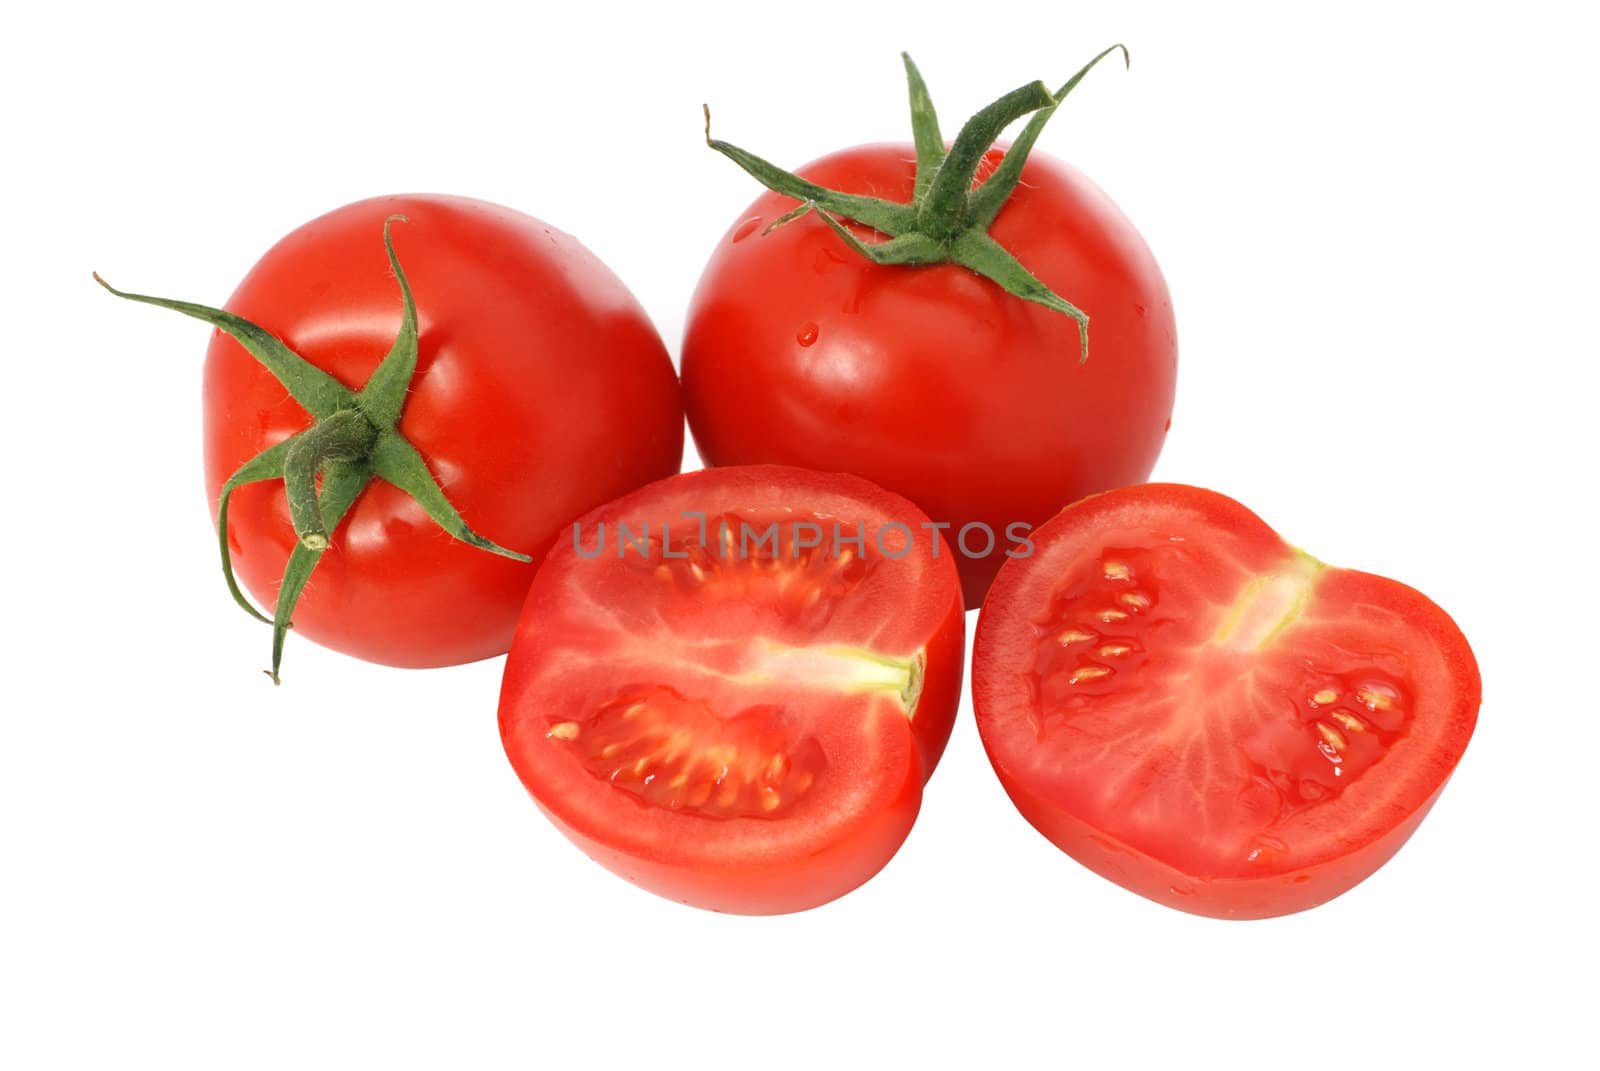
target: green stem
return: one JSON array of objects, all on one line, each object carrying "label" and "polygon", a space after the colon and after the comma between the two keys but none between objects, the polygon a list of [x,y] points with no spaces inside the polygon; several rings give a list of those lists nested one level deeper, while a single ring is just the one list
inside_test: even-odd
[{"label": "green stem", "polygon": [[361,412],[351,409],[336,412],[295,439],[284,460],[284,478],[292,522],[300,541],[309,551],[325,550],[329,543],[328,531],[318,499],[317,476],[329,461],[358,461],[364,459],[377,438],[378,432]]}]

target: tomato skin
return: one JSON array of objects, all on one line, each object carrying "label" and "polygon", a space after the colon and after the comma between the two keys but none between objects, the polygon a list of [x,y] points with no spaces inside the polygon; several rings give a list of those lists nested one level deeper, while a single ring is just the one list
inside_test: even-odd
[{"label": "tomato skin", "polygon": [[[808,909],[842,896],[878,873],[904,841],[920,808],[922,790],[947,742],[958,707],[964,666],[965,629],[959,582],[948,548],[880,562],[881,585],[819,604],[823,618],[741,616],[760,599],[744,589],[721,609],[705,595],[654,594],[649,586],[668,582],[633,580],[609,552],[587,561],[566,538],[552,549],[530,589],[501,687],[500,728],[508,759],[536,804],[586,855],[625,879],[671,900],[710,910],[742,914],[776,914]],[[783,818],[707,817],[647,804],[579,763],[551,722],[571,724],[629,682],[652,681],[651,672],[692,660],[710,644],[754,639],[833,650],[843,647],[901,656],[920,651],[920,692],[910,718],[848,689],[819,696],[804,689],[721,693],[719,718],[753,706],[791,707],[808,713],[810,726],[833,719],[827,758],[833,781],[819,775],[816,792]],[[714,514],[728,508],[807,516],[894,519],[915,528],[925,518],[910,502],[855,477],[774,466],[743,466],[693,472],[658,482],[593,511],[576,522],[587,545],[600,523],[677,518],[684,508]],[[666,567],[666,558],[656,557],[649,574]],[[588,726],[572,738],[590,739]],[[924,531],[923,548],[936,541]]]},{"label": "tomato skin", "polygon": [[[1194,653],[1172,632],[1204,612],[1202,603],[1236,589],[1240,580],[1285,575],[1281,564],[1310,562],[1243,506],[1214,492],[1177,485],[1154,484],[1111,491],[1073,505],[1038,531],[1039,559],[1010,563],[1001,571],[980,615],[974,650],[973,695],[981,737],[996,773],[1021,814],[1050,841],[1089,869],[1151,900],[1195,914],[1234,919],[1266,918],[1304,910],[1340,895],[1371,875],[1405,843],[1436,801],[1465,750],[1476,722],[1482,683],[1470,647],[1450,617],[1422,594],[1389,578],[1314,563],[1285,622],[1243,653],[1216,651],[1222,634],[1212,633],[1192,662],[1168,678],[1159,676],[1177,654]],[[1217,814],[1173,785],[1198,781],[1234,794],[1236,813],[1246,805],[1216,753],[1233,754],[1271,738],[1274,759],[1284,759],[1283,735],[1252,734],[1258,723],[1325,717],[1345,731],[1331,740],[1341,748],[1377,728],[1352,717],[1366,709],[1330,690],[1304,704],[1297,693],[1274,690],[1274,667],[1318,680],[1331,657],[1355,667],[1356,677],[1404,666],[1410,687],[1402,701],[1408,720],[1374,763],[1346,769],[1343,789],[1285,811],[1260,832],[1272,835],[1273,855],[1262,858],[1212,851]],[[1024,684],[1052,645],[1079,641],[1057,631],[1079,589],[1084,563],[1131,560],[1132,533],[1143,533],[1154,547],[1175,540],[1165,592],[1153,577],[1135,591],[1155,596],[1148,625],[1128,624],[1116,643],[1149,661],[1100,680],[1124,682],[1064,699],[1061,687]],[[1239,703],[1236,692],[1207,707],[1205,693],[1219,679],[1191,667],[1219,661],[1230,675],[1268,682],[1242,686],[1247,700],[1265,692],[1268,714],[1253,721],[1217,719],[1216,711]],[[1107,815],[1163,798],[1192,799],[1193,811],[1165,810],[1170,840],[1126,822],[1123,830],[1108,828]],[[1355,756],[1329,750],[1335,763]],[[1183,602],[1180,590],[1201,595]]]},{"label": "tomato skin", "polygon": [[786,859],[721,868],[690,867],[664,853],[649,855],[620,850],[604,832],[592,834],[535,798],[535,803],[562,833],[595,862],[638,887],[678,903],[720,913],[747,915],[769,915],[793,913],[826,904],[860,887],[886,865],[909,834],[920,808],[919,766],[907,766],[891,803],[880,809],[849,838],[834,843],[800,861]]},{"label": "tomato skin", "polygon": [[[770,191],[755,199],[719,242],[700,280],[688,314],[682,361],[687,414],[701,456],[712,465],[774,462],[857,474],[910,498],[937,521],[950,522],[952,543],[962,525],[982,521],[998,540],[990,554],[959,559],[967,607],[977,606],[1004,557],[1008,524],[1040,524],[1072,500],[1148,477],[1170,425],[1176,374],[1176,338],[1171,301],[1156,262],[1132,225],[1100,190],[1073,168],[1035,151],[1024,166],[1021,182],[991,228],[991,235],[1042,281],[1090,315],[1089,359],[1081,364],[1079,336],[1074,322],[954,265],[910,268],[871,264],[811,215],[763,233],[793,202]],[[847,149],[809,164],[797,173],[825,187],[909,202],[913,189],[915,151],[910,145],[878,144]],[[978,173],[984,177],[1004,154],[995,149]],[[983,541],[974,530],[970,547],[981,551]]]},{"label": "tomato skin", "polygon": [[1261,878],[1208,878],[1203,880],[1108,837],[1102,831],[1034,794],[1023,780],[1014,777],[991,751],[990,759],[1005,790],[1022,816],[1054,845],[1093,872],[1156,903],[1194,914],[1224,919],[1251,920],[1276,917],[1316,907],[1350,890],[1388,861],[1413,834],[1444,788],[1444,782],[1414,811],[1388,831],[1333,861],[1295,873]]},{"label": "tomato skin", "polygon": [[[381,243],[385,218],[400,213],[392,239],[417,301],[420,335],[419,366],[399,424],[469,525],[500,544],[534,556],[534,565],[493,555],[449,538],[412,499],[380,480],[369,485],[335,534],[294,612],[294,634],[369,661],[404,667],[443,667],[506,652],[535,565],[567,522],[595,505],[680,468],[683,437],[679,388],[668,355],[644,312],[619,279],[575,239],[527,215],[486,202],[436,195],[397,195],[356,202],[311,221],[278,242],[247,274],[225,307],[276,334],[291,348],[353,389],[362,386],[392,345],[401,317],[401,296]],[[310,425],[310,417],[234,340],[216,331],[209,346],[204,375],[205,477],[214,519],[221,486],[241,462]],[[243,485],[233,496],[229,518],[234,567],[245,586],[270,612],[294,537],[282,482]]]}]

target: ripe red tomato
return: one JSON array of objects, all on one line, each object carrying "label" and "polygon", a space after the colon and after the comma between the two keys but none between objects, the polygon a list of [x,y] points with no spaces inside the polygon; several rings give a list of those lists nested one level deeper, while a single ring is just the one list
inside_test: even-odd
[{"label": "ripe red tomato", "polygon": [[1473,654],[1452,619],[1420,593],[1390,579],[1324,565],[1288,544],[1243,506],[1215,492],[1177,485],[1148,485],[1109,492],[1071,506],[1036,532],[1037,554],[1002,567],[980,615],[975,644],[973,695],[980,731],[995,770],[1024,817],[1077,861],[1125,887],[1171,907],[1217,917],[1260,918],[1307,909],[1348,890],[1384,863],[1416,829],[1461,757],[1476,722],[1481,684]]},{"label": "ripe red tomato", "polygon": [[[710,258],[689,310],[682,357],[686,411],[700,454],[710,465],[775,462],[858,474],[910,498],[936,520],[949,523],[952,544],[963,526],[982,523],[995,536],[991,550],[983,528],[970,529],[959,562],[968,607],[977,606],[1009,546],[1008,526],[1039,524],[1078,497],[1148,478],[1170,425],[1176,372],[1176,339],[1171,302],[1158,265],[1138,233],[1107,196],[1073,168],[1034,152],[989,233],[1039,279],[1090,317],[1088,359],[1082,362],[1078,326],[1059,312],[1019,298],[957,264],[916,267],[875,264],[855,252],[814,213],[767,232],[763,230],[796,202],[767,191],[739,215]],[[820,186],[902,202],[912,200],[917,153],[911,145],[853,147],[805,166],[798,173]],[[996,148],[983,159],[981,180],[1005,155]],[[850,226],[861,241],[877,241],[870,229]]]},{"label": "ripe red tomato", "polygon": [[[395,341],[402,318],[402,295],[383,245],[386,218],[399,214],[392,241],[416,300],[420,334],[418,360],[397,428],[420,451],[437,483],[471,528],[499,544],[538,559],[572,518],[628,490],[679,469],[683,425],[677,382],[666,351],[642,309],[618,278],[574,238],[519,212],[479,201],[444,196],[388,196],[344,206],[293,231],[260,259],[227,302],[227,310],[258,324],[353,391],[367,382]],[[370,661],[410,667],[444,666],[492,656],[507,650],[534,565],[497,556],[447,535],[411,496],[377,478],[355,500],[293,613],[294,633]],[[232,338],[217,331],[208,351],[204,377],[206,482],[215,516],[220,489],[241,464],[311,424],[310,415],[267,370]],[[232,496],[227,535],[235,569],[256,598],[271,606],[297,539],[282,480],[242,485]]]},{"label": "ripe red tomato", "polygon": [[661,896],[717,911],[765,915],[808,908],[840,896],[876,874],[903,842],[919,809],[922,789],[950,734],[960,694],[964,639],[959,583],[951,555],[912,503],[854,477],[759,465],[696,472],[655,483],[589,514],[549,553],[530,590],[504,676],[499,720],[507,756],[533,798],[571,840],[615,873]]}]

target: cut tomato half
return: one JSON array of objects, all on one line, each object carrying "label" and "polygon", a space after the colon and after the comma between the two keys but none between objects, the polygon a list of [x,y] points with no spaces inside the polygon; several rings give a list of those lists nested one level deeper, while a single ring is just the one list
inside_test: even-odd
[{"label": "cut tomato half", "polygon": [[858,478],[771,466],[708,469],[655,483],[586,515],[546,558],[528,594],[503,681],[499,723],[509,759],[535,801],[587,854],[627,879],[665,897],[713,910],[764,915],[810,908],[850,891],[882,868],[907,836],[920,804],[922,787],[948,739],[960,694],[964,641],[960,584],[951,551],[912,503]]},{"label": "cut tomato half", "polygon": [[1450,617],[1416,590],[1378,576],[1327,566],[1289,545],[1244,506],[1213,491],[1153,483],[1117,490],[1077,502],[1033,533],[1034,554],[1005,564],[982,609],[975,640],[973,691],[980,734],[1000,779],[1022,814],[1052,842],[1091,869],[1153,900],[1198,914],[1238,918],[1268,917],[1306,909],[1339,895],[1370,875],[1409,837],[1438,795],[1468,744],[1479,708],[1481,679],[1468,644]]}]

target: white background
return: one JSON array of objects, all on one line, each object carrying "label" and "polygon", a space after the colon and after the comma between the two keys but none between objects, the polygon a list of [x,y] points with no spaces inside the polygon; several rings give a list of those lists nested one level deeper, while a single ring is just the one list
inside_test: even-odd
[{"label": "white background", "polygon": [[[0,40],[3,157],[5,667],[0,772],[0,1063],[10,1068],[760,1066],[1386,1066],[1467,1056],[1576,1064],[1596,996],[1594,533],[1597,247],[1593,33],[1553,4],[1393,11],[1391,6],[1045,5],[737,6],[560,15],[452,4],[49,7],[13,10]],[[713,104],[720,135],[790,165],[858,141],[908,138],[899,49],[918,58],[947,126],[1029,77],[1058,84],[1104,44],[1130,45],[1132,71],[1104,65],[1057,115],[1040,146],[1088,171],[1136,221],[1164,266],[1178,309],[1182,365],[1175,425],[1156,475],[1229,491],[1321,558],[1406,579],[1452,611],[1476,647],[1485,679],[1485,705],[1471,749],[1434,813],[1394,862],[1348,896],[1301,916],[1247,925],[1194,918],[1147,903],[1078,868],[1019,819],[988,769],[966,709],[913,834],[883,874],[839,903],[790,918],[722,918],[650,897],[588,862],[537,814],[506,764],[494,726],[500,660],[426,674],[363,665],[291,639],[282,689],[262,678],[267,635],[230,605],[217,574],[199,469],[199,369],[208,328],[100,293],[91,267],[124,286],[219,304],[260,252],[301,221],[361,196],[417,190],[464,193],[522,208],[579,236],[634,288],[675,352],[692,283],[716,239],[757,188],[700,142],[700,102]]]}]

